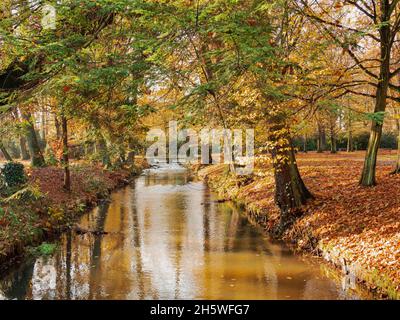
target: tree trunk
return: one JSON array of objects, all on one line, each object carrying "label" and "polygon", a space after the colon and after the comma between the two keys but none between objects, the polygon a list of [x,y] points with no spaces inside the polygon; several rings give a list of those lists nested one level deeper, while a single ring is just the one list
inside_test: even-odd
[{"label": "tree trunk", "polygon": [[333,135],[335,134],[331,135],[331,152],[332,154],[336,154],[337,152],[337,141],[335,135]]},{"label": "tree trunk", "polygon": [[330,125],[330,141],[331,153],[333,154],[337,153],[337,143],[335,129],[335,124],[332,118],[331,122],[332,121]]},{"label": "tree trunk", "polygon": [[133,165],[135,160],[135,154],[134,147],[135,147],[133,142],[130,139],[128,146],[129,149],[127,153],[127,157],[126,161],[128,165]]},{"label": "tree trunk", "polygon": [[398,119],[396,119],[397,137],[397,155],[396,166],[394,170],[393,170],[391,174],[400,174],[400,120]]},{"label": "tree trunk", "polygon": [[[380,73],[376,91],[376,98],[374,112],[384,112],[386,108],[390,69],[390,51],[391,53],[390,40],[391,34],[390,32],[390,24],[384,24],[380,27],[381,51],[380,56],[381,58]],[[372,122],[370,136],[362,173],[360,181],[360,185],[365,186],[372,186],[376,185],[376,162],[382,134],[383,123],[378,122],[373,120]]]},{"label": "tree trunk", "polygon": [[304,153],[307,153],[308,152],[307,145],[307,135],[305,134],[303,138],[303,149]]},{"label": "tree trunk", "polygon": [[347,144],[347,152],[353,152],[354,150],[354,144],[353,139],[352,130],[350,127],[348,131]]},{"label": "tree trunk", "polygon": [[3,155],[7,162],[8,161],[13,161],[12,157],[10,155],[6,149],[2,141],[0,141],[0,150],[3,154]]},{"label": "tree trunk", "polygon": [[57,140],[60,140],[61,138],[61,128],[60,123],[58,119],[57,115],[54,115],[54,121],[55,125],[56,133]]},{"label": "tree trunk", "polygon": [[121,167],[125,164],[127,160],[126,149],[124,145],[124,138],[122,137],[112,137],[111,140],[111,144],[116,147],[118,155],[116,159],[114,164],[119,166]]},{"label": "tree trunk", "polygon": [[108,151],[108,149],[106,141],[104,137],[101,133],[99,133],[97,142],[97,146],[101,157],[102,164],[106,167],[110,167],[111,163],[110,157]]},{"label": "tree trunk", "polygon": [[318,123],[318,131],[317,148],[317,152],[319,153],[323,153],[321,152],[325,151],[326,140],[325,135],[325,129],[322,125]]},{"label": "tree trunk", "polygon": [[[21,160],[29,160],[30,158],[30,156],[27,148],[26,139],[23,134],[20,134],[19,137],[19,155],[21,158]],[[21,121],[21,118],[18,109],[14,109],[11,113],[14,120],[14,121],[19,122]]]},{"label": "tree trunk", "polygon": [[372,126],[365,159],[362,174],[360,181],[360,184],[364,186],[372,186],[376,185],[376,168],[377,156],[380,142],[382,134],[382,124],[376,123],[374,120]]},{"label": "tree trunk", "polygon": [[47,123],[46,117],[45,108],[43,108],[41,114],[41,137],[42,145],[45,150],[47,143],[46,124],[47,126],[46,121]]},{"label": "tree trunk", "polygon": [[327,147],[325,146],[327,145],[326,138],[326,134],[325,127],[323,124],[321,128],[322,129],[321,132],[321,143],[322,151],[326,151]]},{"label": "tree trunk", "polygon": [[64,184],[63,186],[65,190],[70,191],[71,191],[71,181],[69,163],[69,158],[68,137],[68,125],[67,120],[65,116],[61,116],[62,138],[62,145],[63,149],[62,160],[62,164],[64,171]]},{"label": "tree trunk", "polygon": [[31,114],[27,113],[21,113],[23,119],[25,120],[26,124],[26,136],[28,143],[29,150],[31,157],[31,165],[34,167],[41,167],[45,166],[45,161],[39,144],[34,126],[31,118],[32,118]]},{"label": "tree trunk", "polygon": [[294,150],[291,139],[287,130],[282,124],[277,123],[271,127],[269,138],[272,145],[271,151],[273,163],[276,189],[275,190],[275,202],[281,210],[280,227],[280,231],[283,231],[294,219],[299,212],[299,208],[309,199],[314,198],[305,185],[300,175],[296,161]]},{"label": "tree trunk", "polygon": [[21,158],[21,160],[29,160],[30,158],[29,152],[28,151],[25,137],[21,136],[20,136],[19,140],[20,144]]},{"label": "tree trunk", "polygon": [[349,110],[347,114],[347,127],[346,125],[347,131],[347,149],[346,147],[347,152],[353,152],[354,150],[353,132],[352,121],[352,114],[350,110]]}]

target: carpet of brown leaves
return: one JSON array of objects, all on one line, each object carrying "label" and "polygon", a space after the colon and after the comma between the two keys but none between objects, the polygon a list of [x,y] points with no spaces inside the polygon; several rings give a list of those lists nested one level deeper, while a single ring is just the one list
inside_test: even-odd
[{"label": "carpet of brown leaves", "polygon": [[394,152],[381,152],[377,170],[377,186],[371,188],[359,187],[358,182],[362,167],[363,153],[339,155],[306,155],[299,158],[300,169],[303,174],[305,182],[316,197],[306,208],[307,214],[297,222],[295,227],[302,229],[306,227],[311,230],[314,237],[318,239],[324,248],[330,248],[342,253],[352,264],[357,265],[371,272],[375,272],[390,278],[396,290],[400,290],[400,175],[389,175],[393,167]]},{"label": "carpet of brown leaves", "polygon": [[73,204],[77,201],[84,201],[86,202],[95,201],[97,197],[96,193],[104,189],[103,191],[114,189],[125,179],[129,177],[129,172],[125,171],[109,171],[105,170],[99,166],[87,166],[81,165],[77,168],[72,167],[71,174],[71,193],[63,189],[63,170],[58,167],[50,167],[30,169],[28,174],[30,179],[30,183],[38,186],[41,191],[51,203],[63,207],[68,207],[69,204]]}]

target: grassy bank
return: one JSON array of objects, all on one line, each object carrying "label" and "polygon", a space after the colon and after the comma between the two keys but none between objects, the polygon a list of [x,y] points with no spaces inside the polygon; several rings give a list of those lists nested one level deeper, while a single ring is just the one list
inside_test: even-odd
[{"label": "grassy bank", "polygon": [[95,206],[109,195],[109,193],[117,188],[127,184],[131,178],[141,171],[146,165],[144,161],[138,160],[133,168],[127,169],[107,170],[95,165],[80,163],[76,163],[71,166],[72,192],[65,191],[62,186],[63,182],[63,170],[58,167],[52,167],[27,169],[28,181],[25,186],[10,196],[1,198],[0,215],[0,270],[5,269],[22,256],[30,246],[38,245],[42,241],[53,238],[59,234],[67,227],[74,223],[79,216]]},{"label": "grassy bank", "polygon": [[[346,273],[354,276],[356,280],[383,297],[400,299],[400,176],[389,175],[395,158],[395,152],[382,151],[379,158],[377,174],[378,186],[371,188],[361,188],[358,184],[364,153],[317,154],[313,153],[298,155],[298,162],[304,181],[316,198],[303,207],[303,215],[284,233],[283,238],[290,243],[298,250],[305,251],[321,256],[328,261],[343,269]],[[233,200],[246,208],[250,217],[269,231],[273,230],[279,220],[279,211],[274,202],[274,185],[273,176],[269,165],[256,165],[254,177],[248,178],[238,178],[230,174],[225,165],[210,166],[199,170],[199,176],[206,180],[212,189],[218,192],[221,198]]]}]

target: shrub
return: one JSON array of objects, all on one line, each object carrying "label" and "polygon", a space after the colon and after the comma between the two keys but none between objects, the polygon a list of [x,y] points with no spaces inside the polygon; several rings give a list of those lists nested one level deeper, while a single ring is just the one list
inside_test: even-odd
[{"label": "shrub", "polygon": [[34,185],[28,185],[28,186],[21,189],[12,193],[12,194],[3,200],[1,201],[4,203],[13,205],[20,205],[35,202],[43,198],[44,196],[38,187]]},{"label": "shrub", "polygon": [[48,147],[45,150],[45,161],[47,165],[54,166],[58,165],[59,162],[55,154],[54,153],[52,148]]},{"label": "shrub", "polygon": [[0,170],[0,174],[1,178],[6,186],[9,187],[14,187],[23,185],[27,181],[27,177],[26,177],[23,164],[15,162],[7,162]]},{"label": "shrub", "polygon": [[390,149],[396,149],[397,147],[397,137],[394,133],[390,132],[386,132],[388,133],[383,133],[381,142],[380,146],[381,148]]},{"label": "shrub", "polygon": [[42,243],[38,248],[39,253],[42,255],[46,256],[50,255],[54,253],[57,247],[57,245],[56,244],[48,243]]},{"label": "shrub", "polygon": [[[369,131],[362,131],[353,133],[353,144],[355,150],[366,150],[367,148],[370,134]],[[396,135],[392,132],[383,132],[380,145],[380,148],[389,149],[397,149],[397,139]],[[337,136],[337,146],[338,150],[346,150],[347,146],[347,133],[343,132]],[[307,150],[311,151],[315,151],[317,148],[316,139],[318,138],[316,136],[312,137],[307,140]],[[303,151],[304,147],[303,145],[304,143],[302,137],[295,137],[293,140],[293,144],[298,150]],[[330,141],[328,133],[327,135],[327,144],[326,149],[330,151]]]},{"label": "shrub", "polygon": [[[301,137],[295,137],[293,140],[293,146],[299,151],[304,151],[304,139]],[[308,139],[307,137],[307,141],[306,145],[307,151],[313,151],[317,149],[317,146],[316,139],[309,137]]]},{"label": "shrub", "polygon": [[30,248],[29,250],[30,254],[34,256],[35,257],[47,257],[52,255],[58,248],[57,244],[51,243],[47,243],[45,242],[43,243],[37,247]]},{"label": "shrub", "polygon": [[95,176],[93,175],[94,176],[89,176],[85,182],[86,186],[86,190],[90,191],[88,192],[93,192],[101,196],[103,196],[107,194],[107,186],[105,180],[100,177]]},{"label": "shrub", "polygon": [[64,211],[63,209],[59,207],[51,206],[50,208],[49,206],[48,213],[49,215],[51,220],[54,221],[62,221],[64,218]]}]

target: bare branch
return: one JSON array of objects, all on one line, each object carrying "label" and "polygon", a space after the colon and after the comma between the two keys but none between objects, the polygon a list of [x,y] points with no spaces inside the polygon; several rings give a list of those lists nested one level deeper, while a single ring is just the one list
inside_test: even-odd
[{"label": "bare branch", "polygon": [[370,12],[365,8],[360,5],[357,1],[351,1],[347,0],[345,2],[353,5],[363,13],[370,18],[375,22],[376,22],[376,16],[374,14],[372,10],[367,6],[366,5],[364,1],[361,1],[368,9],[372,11],[372,12]]}]

